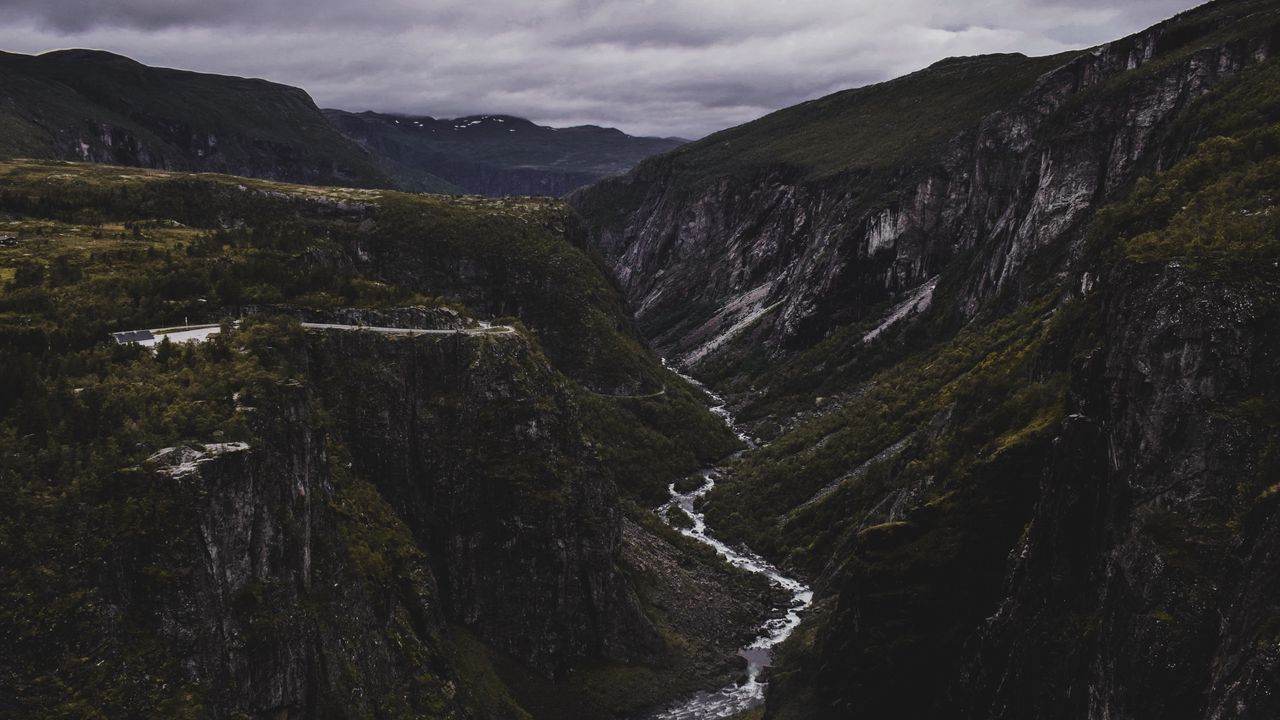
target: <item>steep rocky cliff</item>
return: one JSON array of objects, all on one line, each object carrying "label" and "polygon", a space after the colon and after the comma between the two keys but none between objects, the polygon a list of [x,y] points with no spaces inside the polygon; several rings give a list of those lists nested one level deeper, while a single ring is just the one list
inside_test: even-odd
[{"label": "steep rocky cliff", "polygon": [[1012,551],[1004,597],[980,634],[976,660],[957,693],[971,704],[972,717],[1265,717],[1275,712],[1272,683],[1249,682],[1246,667],[1273,663],[1273,634],[1260,618],[1275,613],[1275,602],[1256,594],[1268,571],[1248,559],[1275,552],[1259,534],[1275,513],[1265,495],[1275,479],[1267,454],[1275,428],[1256,411],[1275,398],[1276,359],[1274,273],[1242,283],[1201,278],[1175,264],[1124,270],[1108,276],[1102,318],[1107,331],[1099,348],[1082,357],[1073,372],[1066,411],[1026,531]]},{"label": "steep rocky cliff", "polygon": [[[852,515],[835,523],[848,529],[821,573],[831,600],[805,650],[798,646],[769,703],[778,717],[839,717],[851,711],[903,711],[918,717],[1149,718],[1267,717],[1273,710],[1274,678],[1261,679],[1274,662],[1275,600],[1265,595],[1274,548],[1265,533],[1274,520],[1276,364],[1276,270],[1236,273],[1232,281],[1201,276],[1172,263],[1137,267],[1124,264],[1101,280],[1098,344],[1073,360],[1064,406],[1043,423],[1032,422],[980,447],[972,467],[929,468],[929,443],[879,467],[879,487],[847,483],[834,504]],[[982,424],[962,399],[957,419]],[[947,430],[974,438],[973,426]],[[907,463],[926,465],[923,480]]]},{"label": "steep rocky cliff", "polygon": [[1275,551],[1276,286],[1280,244],[1275,217],[1279,7],[1271,0],[1214,2],[1124,40],[1058,58],[994,57],[946,61],[906,78],[797,106],[661,157],[572,197],[616,271],[646,338],[731,397],[765,444],[737,459],[708,500],[709,523],[813,580],[818,601],[775,670],[765,717],[1267,717],[1274,713],[1275,602],[1267,596]]},{"label": "steep rocky cliff", "polygon": [[618,492],[599,471],[597,459],[582,438],[569,384],[555,375],[547,360],[517,336],[495,335],[393,343],[369,334],[331,331],[313,345],[312,365],[351,453],[352,472],[370,478],[410,527],[432,564],[447,613],[498,648],[551,674],[562,672],[583,658],[653,659],[660,643],[616,568],[623,537]]},{"label": "steep rocky cliff", "polygon": [[[477,712],[468,706],[477,691],[450,667],[445,617],[427,556],[413,550],[402,523],[362,479],[333,467],[334,449],[318,430],[305,386],[297,382],[278,398],[245,410],[253,413],[256,437],[248,442],[180,446],[158,452],[143,466],[189,494],[191,503],[166,519],[184,530],[173,535],[168,563],[183,579],[141,587],[147,574],[132,557],[116,566],[115,588],[104,599],[114,611],[155,632],[158,653],[172,659],[171,675],[155,667],[156,682],[188,690],[165,697],[164,686],[157,693],[163,703],[151,711],[198,713],[210,717],[265,716],[288,718],[424,713],[473,718]],[[137,638],[109,636],[98,657],[124,652]],[[36,712],[20,698],[14,707]],[[140,605],[151,608],[152,617],[138,611]],[[132,596],[145,588],[150,597]]]},{"label": "steep rocky cliff", "polygon": [[[286,326],[278,337],[306,354],[291,360],[306,372],[266,395],[241,394],[236,412],[249,415],[252,433],[247,441],[187,445],[160,450],[135,472],[157,472],[191,499],[176,515],[165,569],[181,581],[158,584],[159,595],[137,597],[148,571],[135,556],[107,561],[112,572],[103,602],[154,632],[178,672],[168,680],[195,688],[185,702],[215,718],[239,713],[291,717],[415,714],[468,717],[486,714],[475,678],[460,677],[445,623],[457,623],[549,676],[588,659],[651,660],[661,645],[620,572],[621,522],[617,492],[598,472],[580,434],[565,381],[518,335],[397,338],[345,330],[310,334],[303,345]],[[148,607],[154,616],[142,622],[138,606]],[[100,654],[129,643],[121,636]]]},{"label": "steep rocky cliff", "polygon": [[[566,208],[554,202],[440,198],[68,163],[4,163],[0,211],[17,239],[0,260],[0,446],[0,535],[7,550],[0,562],[0,714],[19,716],[326,717],[528,718],[511,677],[572,706],[575,691],[618,711],[668,701],[683,685],[721,680],[730,651],[699,639],[697,651],[662,616],[652,620],[655,593],[633,591],[635,571],[623,562],[623,481],[636,496],[653,491],[736,445],[728,430],[636,339],[602,270],[573,236]],[[116,345],[107,331],[241,318],[198,344]],[[345,329],[303,331],[296,320],[437,330],[410,336]],[[625,692],[639,678],[658,679],[645,696]],[[624,467],[609,466],[618,453],[640,459]],[[585,675],[596,679],[586,691],[571,686]],[[481,317],[505,326],[485,330]]]},{"label": "steep rocky cliff", "polygon": [[1214,86],[1271,55],[1275,15],[1266,3],[1219,3],[1136,35],[1080,54],[1045,58],[998,56],[949,60],[898,80],[817,100],[716,135],[646,162],[626,177],[601,183],[571,198],[590,223],[593,241],[608,254],[643,330],[660,351],[693,364],[725,356],[721,374],[752,364],[740,355],[809,347],[841,326],[928,304],[934,278],[949,272],[960,285],[946,298],[966,321],[997,293],[1021,291],[1037,257],[1068,252],[1090,212],[1128,186],[1138,174],[1169,165],[1186,148],[1168,135],[1173,122]]}]

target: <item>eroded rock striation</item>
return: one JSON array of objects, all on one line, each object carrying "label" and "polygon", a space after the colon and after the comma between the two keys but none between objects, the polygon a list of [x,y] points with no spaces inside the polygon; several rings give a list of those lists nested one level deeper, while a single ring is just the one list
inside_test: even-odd
[{"label": "eroded rock striation", "polygon": [[[193,567],[187,582],[169,585],[173,596],[150,600],[193,682],[205,686],[211,717],[232,717],[238,712],[302,718],[331,713],[386,712],[395,707],[441,717],[483,717],[482,703],[452,660],[447,627],[456,624],[550,677],[586,660],[652,660],[662,645],[619,570],[623,526],[616,491],[599,473],[581,437],[564,381],[521,335],[401,337],[335,330],[309,333],[309,376],[284,390],[281,401],[247,408],[261,442],[174,447],[155,454],[146,466],[190,491],[189,532],[177,549]],[[122,594],[131,582],[127,572],[120,578]]]},{"label": "eroded rock striation", "polygon": [[[650,159],[626,176],[602,182],[570,198],[588,219],[594,243],[609,257],[641,328],[663,354],[697,361],[742,351],[726,341],[744,320],[759,322],[754,335],[775,350],[808,347],[839,326],[854,322],[921,287],[945,271],[965,268],[948,298],[970,319],[989,299],[1006,290],[1018,292],[1031,260],[1047,248],[1069,255],[1091,213],[1143,174],[1172,164],[1187,150],[1184,140],[1174,137],[1174,122],[1211,88],[1273,54],[1272,32],[1266,23],[1221,45],[1205,39],[1218,29],[1212,19],[1190,28],[1164,26],[1070,57],[1053,58],[1043,74],[1034,75],[1045,59],[996,57],[950,60],[877,89],[912,96],[927,76],[956,74],[960,83],[991,82],[990,73],[1033,72],[1012,97],[988,104],[975,122],[918,155],[901,155],[831,171],[814,172],[782,155],[778,160],[758,159],[722,171],[695,169],[717,145],[758,140],[721,140],[721,133],[676,152]],[[821,136],[815,142],[876,146],[891,129],[859,137]],[[862,113],[856,99],[832,113]],[[923,93],[915,103],[934,101]]]},{"label": "eroded rock striation", "polygon": [[[770,443],[745,453],[710,497],[707,518],[720,536],[739,539],[811,579],[818,602],[776,666],[765,717],[1244,718],[1274,715],[1276,648],[1274,581],[1277,272],[1270,168],[1275,162],[1275,52],[1280,9],[1274,1],[1210,3],[1123,40],[1059,58],[988,57],[945,61],[906,78],[797,106],[643,163],[634,172],[571,196],[615,269],[643,333],[664,353],[730,396]],[[969,104],[947,105],[946,85],[962,88]],[[930,104],[948,106],[947,123],[931,113]]]}]

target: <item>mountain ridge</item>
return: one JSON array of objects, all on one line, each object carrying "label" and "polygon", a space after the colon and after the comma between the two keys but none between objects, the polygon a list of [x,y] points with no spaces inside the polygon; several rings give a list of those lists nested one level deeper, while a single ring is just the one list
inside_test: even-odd
[{"label": "mountain ridge", "polygon": [[[320,110],[305,90],[267,80],[147,66],[125,56],[101,50],[65,49],[34,55],[0,53],[0,71],[5,81],[0,100],[0,157],[75,160],[174,170],[227,173],[274,180],[343,186],[390,188],[456,194],[557,196],[606,176],[623,172],[645,157],[679,145],[678,139],[632,137],[616,129],[588,125],[550,129],[513,116],[477,115],[447,121],[421,116]],[[410,132],[397,132],[396,120],[451,129],[454,122],[482,124],[485,118],[501,119],[531,138],[515,140],[507,134],[469,132],[466,141],[428,142]]]},{"label": "mountain ridge", "polygon": [[498,114],[469,115],[457,118],[437,118],[421,115],[325,110],[326,117],[341,131],[371,151],[382,161],[388,172],[409,188],[433,189],[443,183],[464,192],[489,195],[543,195],[558,196],[599,179],[624,172],[646,157],[678,146],[678,139],[632,137],[617,129],[588,125],[559,128],[538,125],[524,118]]}]

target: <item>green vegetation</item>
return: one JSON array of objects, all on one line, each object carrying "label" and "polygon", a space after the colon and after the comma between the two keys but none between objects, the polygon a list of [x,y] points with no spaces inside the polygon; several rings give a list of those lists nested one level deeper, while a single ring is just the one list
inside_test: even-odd
[{"label": "green vegetation", "polygon": [[726,431],[721,420],[705,411],[705,401],[677,377],[664,397],[643,399],[614,398],[586,392],[578,392],[579,409],[583,419],[583,431],[603,461],[603,469],[613,477],[618,486],[628,490],[649,506],[655,506],[668,499],[667,483],[713,463],[739,448],[738,440]]},{"label": "green vegetation", "polygon": [[[710,512],[717,529],[766,553],[781,556],[810,572],[820,569],[839,540],[879,498],[894,488],[926,487],[937,497],[960,485],[972,468],[992,461],[1021,444],[1041,441],[1061,415],[1066,383],[1064,357],[1046,367],[1047,348],[1084,347],[1089,341],[1087,304],[1078,301],[1055,309],[1056,293],[1003,318],[969,327],[953,338],[911,356],[874,376],[841,408],[800,424],[736,464],[711,500]],[[901,453],[872,463],[877,454],[905,440]],[[801,510],[795,510],[828,485],[833,491]],[[866,465],[862,474],[842,481],[853,469]]]},{"label": "green vegetation", "polygon": [[[611,396],[669,388],[667,395],[644,401],[583,397],[591,431],[612,454],[619,483],[652,498],[670,479],[734,449],[733,440],[678,377],[665,370],[630,329],[620,300],[598,260],[582,250],[574,219],[562,204],[540,199],[449,198],[375,191],[297,186],[212,175],[194,175],[64,163],[13,162],[0,165],[0,231],[21,238],[18,247],[0,248],[0,274],[10,282],[0,301],[0,323],[7,346],[20,355],[85,348],[102,341],[108,331],[218,321],[245,306],[285,306],[326,310],[341,307],[448,306],[465,315],[518,316],[540,340],[552,364],[588,389]],[[0,382],[21,385],[24,364],[18,361]],[[636,466],[625,459],[662,458],[654,465]]]},{"label": "green vegetation", "polygon": [[[303,90],[264,81],[147,67],[128,59],[100,51],[68,50],[33,56],[0,53],[0,75],[10,100],[0,115],[0,158],[24,157],[81,159],[85,156],[125,164],[156,164],[183,169],[224,171],[303,182],[339,183],[363,186],[388,186],[390,182],[366,151],[334,129]],[[104,131],[113,137],[103,140]]]},{"label": "green vegetation", "polygon": [[[200,716],[213,703],[208,686],[190,683],[160,614],[191,603],[182,594],[198,554],[191,546],[201,489],[150,470],[146,459],[161,448],[220,442],[264,443],[257,418],[290,417],[301,397],[311,397],[307,425],[325,436],[333,486],[325,512],[336,526],[316,531],[315,591],[301,594],[281,583],[253,582],[229,599],[250,647],[380,636],[400,654],[397,667],[423,668],[411,682],[379,665],[386,657],[334,658],[331,690],[321,701],[330,717],[442,716],[460,703],[521,716],[513,701],[493,693],[498,681],[472,639],[429,632],[433,596],[426,552],[373,484],[345,469],[350,456],[326,395],[302,390],[317,369],[297,321],[282,315],[350,308],[446,307],[466,318],[497,316],[519,328],[525,353],[510,372],[535,371],[554,381],[559,414],[581,427],[613,477],[646,499],[685,472],[734,448],[734,440],[688,389],[639,344],[598,261],[578,246],[571,213],[552,201],[434,197],[58,162],[0,162],[0,233],[18,238],[17,246],[0,248],[0,506],[0,589],[1,703],[39,717]],[[109,331],[223,320],[247,310],[241,324],[197,345],[116,346]],[[474,465],[475,472],[521,481],[521,458],[492,453]],[[351,607],[385,607],[386,617],[351,615]],[[482,408],[481,421],[498,428],[509,418]],[[643,399],[611,398],[656,388],[667,393]],[[564,490],[551,483],[545,501],[556,502]],[[475,343],[512,344],[496,334]]]},{"label": "green vegetation", "polygon": [[[1243,267],[1273,262],[1280,257],[1280,215],[1275,212],[1275,200],[1269,193],[1280,184],[1280,128],[1274,126],[1239,138],[1215,138],[1201,145],[1194,155],[1154,181],[1142,181],[1124,204],[1113,208],[1108,220],[1132,227],[1139,224],[1153,228],[1124,241],[1125,255],[1140,262],[1160,261],[1181,258],[1197,269]],[[1142,208],[1141,217],[1136,217],[1138,208]]]},{"label": "green vegetation", "polygon": [[932,150],[1028,90],[1040,75],[1071,60],[1073,53],[1032,59],[1018,54],[951,58],[895,80],[844,91],[781,110],[754,121],[715,134],[669,154],[682,182],[700,186],[711,178],[771,167],[795,168],[802,177],[813,179],[850,171],[888,170],[902,173],[906,164],[927,158]]},{"label": "green vegetation", "polygon": [[[1050,439],[1045,435],[970,465],[949,491],[910,512],[904,521],[876,524],[861,531],[843,559],[847,562],[836,582],[838,595],[829,614],[822,615],[806,640],[811,650],[798,658],[793,647],[787,650],[792,661],[779,683],[795,680],[810,684],[826,697],[818,703],[842,714],[855,711],[849,700],[856,697],[876,716],[899,711],[908,717],[928,717],[932,708],[946,704],[946,688],[959,668],[973,631],[988,616],[1003,587],[1007,557],[1029,520]],[[840,662],[822,662],[819,658],[840,658]]]},{"label": "green vegetation", "polygon": [[816,181],[839,176],[851,191],[878,198],[891,178],[907,173],[915,163],[927,163],[941,145],[975,126],[986,115],[1003,107],[1029,89],[1040,75],[1071,60],[1075,53],[1030,59],[1016,54],[947,59],[925,69],[891,81],[848,90],[786,108],[642,162],[630,175],[600,183],[574,197],[574,205],[594,224],[609,227],[638,208],[653,177],[666,178],[667,191],[681,196],[694,193],[725,177],[748,180],[776,171],[793,181]]},{"label": "green vegetation", "polygon": [[466,687],[470,692],[465,706],[474,710],[477,717],[509,718],[513,720],[527,720],[531,717],[511,696],[509,690],[497,674],[487,648],[466,629],[452,624],[448,630],[448,638],[453,649],[451,660],[460,678],[466,679]]},{"label": "green vegetation", "polygon": [[[109,331],[218,321],[241,305],[286,303],[325,309],[343,306],[443,305],[445,301],[409,292],[372,279],[343,273],[335,265],[318,263],[300,271],[297,257],[305,251],[334,254],[339,249],[330,232],[335,224],[258,198],[247,198],[224,181],[203,181],[175,175],[131,175],[118,169],[78,165],[12,163],[1,166],[0,210],[10,219],[0,221],[0,232],[21,238],[17,247],[0,248],[0,262],[12,281],[0,300],[0,325],[10,333],[7,338],[28,348],[79,349],[101,342]],[[240,224],[225,228],[211,220],[220,205],[235,213]]]},{"label": "green vegetation", "polygon": [[[1256,275],[1257,270],[1280,260],[1280,221],[1276,217],[1274,191],[1280,178],[1280,127],[1274,123],[1280,116],[1280,62],[1273,59],[1249,68],[1198,101],[1172,128],[1169,135],[1194,148],[1186,157],[1167,170],[1139,180],[1127,195],[1099,211],[1089,229],[1090,244],[1110,252],[1109,259],[1150,263],[1177,261],[1193,272],[1228,280],[1241,280]],[[1264,11],[1269,3],[1234,3],[1224,7]]]},{"label": "green vegetation", "polygon": [[[179,603],[180,579],[192,571],[184,547],[193,533],[189,511],[198,488],[138,467],[154,450],[174,444],[255,439],[232,397],[268,407],[278,398],[281,382],[295,369],[286,350],[301,334],[278,323],[250,323],[231,338],[220,337],[201,346],[151,352],[135,347],[98,346],[53,357],[37,372],[28,373],[20,386],[6,388],[3,423],[0,427],[0,542],[7,549],[0,560],[0,626],[3,630],[7,684],[0,697],[5,706],[27,708],[36,717],[198,716],[204,691],[190,682],[160,634],[163,623],[155,613]],[[126,589],[100,581],[103,561],[132,582]],[[120,592],[132,593],[141,602],[121,604]],[[30,357],[5,362],[33,366]]]}]

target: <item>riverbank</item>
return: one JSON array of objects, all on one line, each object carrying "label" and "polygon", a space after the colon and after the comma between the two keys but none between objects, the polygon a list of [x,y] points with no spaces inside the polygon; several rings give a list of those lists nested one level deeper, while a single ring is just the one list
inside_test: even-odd
[{"label": "riverbank", "polygon": [[[764,674],[774,661],[774,649],[792,635],[803,619],[801,614],[813,603],[813,591],[802,582],[786,575],[774,565],[744,546],[733,547],[714,537],[707,526],[705,516],[699,509],[702,499],[715,488],[718,469],[710,468],[702,471],[700,483],[672,483],[669,488],[670,500],[657,511],[658,516],[685,536],[710,548],[730,566],[764,578],[775,589],[790,596],[786,602],[776,603],[760,623],[755,637],[741,648],[737,654],[746,662],[746,678],[740,678],[713,691],[699,691],[652,714],[653,720],[700,720],[735,716],[763,705],[767,683]],[[723,419],[748,448],[756,444],[736,423],[723,400],[693,379],[682,375],[687,380],[704,391],[713,402],[712,411]]]}]

